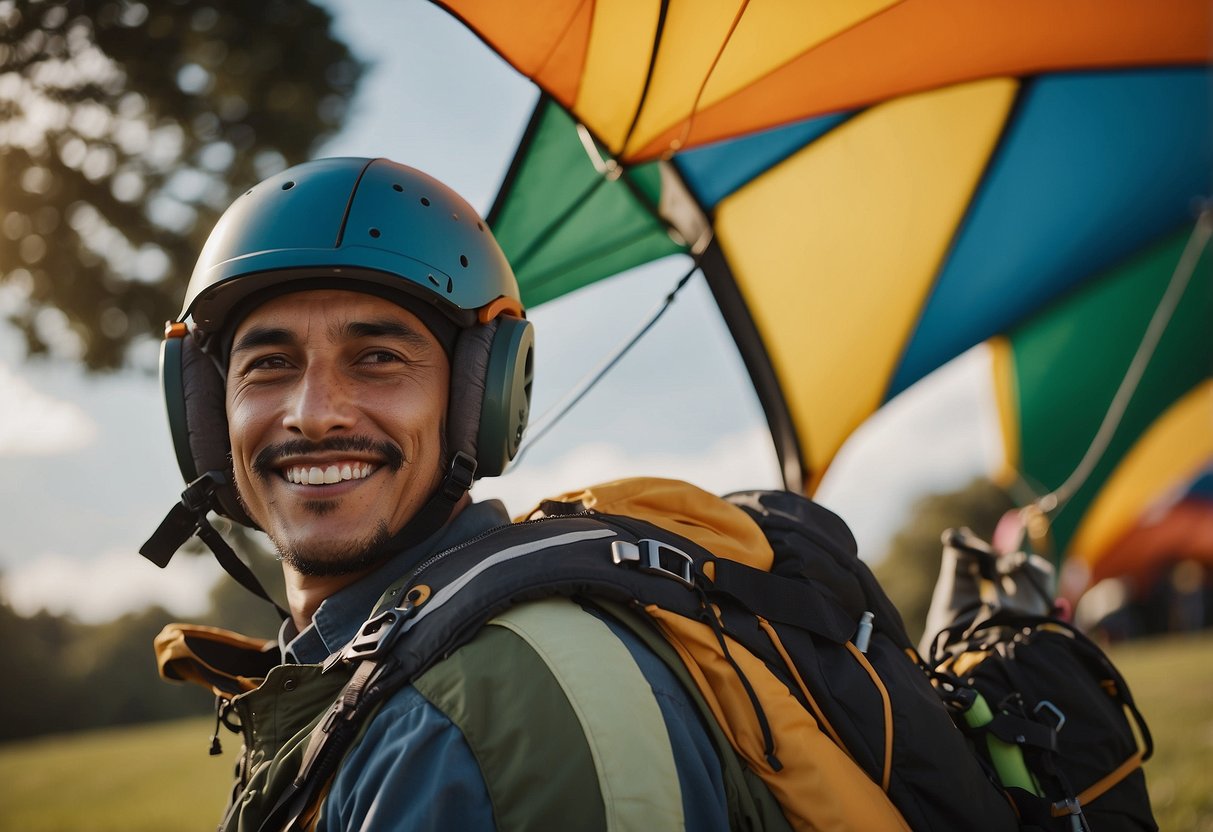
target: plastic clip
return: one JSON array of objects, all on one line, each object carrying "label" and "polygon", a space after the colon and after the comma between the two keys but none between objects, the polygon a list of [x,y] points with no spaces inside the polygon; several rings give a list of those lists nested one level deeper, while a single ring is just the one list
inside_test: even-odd
[{"label": "plastic clip", "polygon": [[619,566],[628,563],[635,564],[640,571],[656,574],[671,578],[690,588],[694,588],[693,575],[694,562],[691,556],[673,546],[651,539],[643,539],[634,544],[626,541],[614,541],[611,545],[612,561]]},{"label": "plastic clip", "polygon": [[1066,721],[1066,718],[1063,712],[1049,700],[1042,700],[1033,708],[1033,715],[1039,716],[1043,709],[1054,717],[1055,724],[1051,727],[1054,733],[1060,732]]},{"label": "plastic clip", "polygon": [[466,453],[459,451],[454,454],[447,474],[441,486],[443,496],[452,501],[457,500],[470,489],[473,483],[477,466],[476,460]]},{"label": "plastic clip", "polygon": [[401,627],[408,617],[406,610],[392,609],[370,619],[363,624],[358,633],[341,653],[343,660],[348,661],[378,657],[391,647],[398,636]]}]

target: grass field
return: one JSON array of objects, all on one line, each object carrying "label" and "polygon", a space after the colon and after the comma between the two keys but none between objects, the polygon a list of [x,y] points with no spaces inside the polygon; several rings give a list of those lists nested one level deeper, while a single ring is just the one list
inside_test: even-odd
[{"label": "grass field", "polygon": [[[0,745],[0,830],[35,832],[189,832],[215,829],[238,747],[237,737],[224,733],[226,752],[217,758],[207,755],[212,720],[198,719]],[[1213,633],[1194,637],[1149,641],[1118,647],[1111,655],[1126,676],[1155,736],[1156,754],[1145,767],[1156,814],[1163,832],[1213,832]]]}]

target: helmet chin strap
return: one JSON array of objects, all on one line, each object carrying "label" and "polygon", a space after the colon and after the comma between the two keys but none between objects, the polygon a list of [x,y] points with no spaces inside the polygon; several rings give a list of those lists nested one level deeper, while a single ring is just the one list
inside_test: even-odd
[{"label": "helmet chin strap", "polygon": [[222,471],[211,470],[192,482],[182,493],[180,502],[174,505],[156,530],[140,549],[139,553],[161,568],[165,568],[175,554],[195,533],[211,551],[222,568],[234,579],[249,591],[270,603],[282,619],[289,617],[288,613],[273,600],[257,577],[239,557],[208,520],[208,512],[217,507],[216,489],[227,482],[227,476]]},{"label": "helmet chin strap", "polygon": [[[217,507],[216,489],[228,482],[224,472],[212,470],[190,483],[153,534],[140,549],[140,554],[161,568],[166,567],[175,553],[196,534],[211,551],[222,568],[243,587],[272,605],[282,620],[288,618],[290,614],[276,603],[253,572],[239,557],[209,521],[207,514]],[[472,485],[476,468],[475,458],[461,451],[455,453],[447,472],[436,491],[404,527],[382,545],[383,552],[402,551],[423,541],[432,535],[448,521],[456,506]]]},{"label": "helmet chin strap", "polygon": [[453,456],[449,467],[442,481],[431,497],[403,527],[380,547],[380,551],[393,553],[403,551],[422,542],[434,534],[450,519],[455,507],[472,486],[477,465],[475,459],[465,452],[457,451]]}]

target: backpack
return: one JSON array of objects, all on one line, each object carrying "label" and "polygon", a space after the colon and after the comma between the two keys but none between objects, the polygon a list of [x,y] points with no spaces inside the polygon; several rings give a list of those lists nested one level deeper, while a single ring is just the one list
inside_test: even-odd
[{"label": "backpack", "polygon": [[1142,769],[1153,748],[1150,732],[1123,677],[1095,643],[1052,613],[1051,603],[1040,605],[1042,570],[1032,555],[997,555],[986,543],[964,528],[944,533],[945,555],[940,586],[951,582],[950,597],[969,599],[951,611],[949,625],[923,644],[940,693],[952,708],[958,725],[973,738],[975,751],[993,768],[1017,807],[1025,828],[1047,830],[1156,830]]},{"label": "backpack", "polygon": [[840,518],[803,497],[785,492],[744,492],[721,499],[679,481],[642,479],[607,484],[543,502],[525,521],[502,527],[430,557],[385,593],[385,601],[352,641],[325,666],[349,673],[349,681],[310,737],[297,778],[267,817],[262,829],[292,828],[300,818],[310,817],[346,751],[380,702],[474,636],[492,617],[522,602],[561,594],[627,612],[620,617],[626,625],[673,648],[680,676],[694,687],[695,700],[729,745],[721,755],[735,755],[776,801],[792,829],[1018,829],[1012,805],[990,779],[922,668],[896,611],[856,552],[853,536]]}]

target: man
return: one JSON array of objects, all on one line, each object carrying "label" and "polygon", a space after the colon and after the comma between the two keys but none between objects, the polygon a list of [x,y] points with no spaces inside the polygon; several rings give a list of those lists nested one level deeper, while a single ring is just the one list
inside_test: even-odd
[{"label": "man", "polygon": [[[278,817],[313,730],[346,680],[319,667],[353,640],[396,582],[431,556],[510,521],[499,502],[472,503],[467,493],[473,476],[498,475],[517,450],[529,406],[532,337],[510,268],[485,225],[459,196],[419,171],[381,160],[327,159],[294,167],[250,189],[219,221],[192,276],[180,322],[170,329],[165,368],[170,417],[184,474],[195,482],[182,501],[205,531],[207,507],[266,532],[282,557],[289,610],[278,639],[281,663],[230,707],[242,725],[245,743],[236,790],[222,829],[258,829],[269,815]],[[518,606],[385,701],[338,767],[320,805],[303,810],[323,829],[666,828],[724,829],[730,820],[720,758],[698,709],[673,673],[633,632],[597,608],[555,599]],[[168,545],[148,543],[163,561],[180,542],[180,534]],[[203,535],[235,574],[242,571],[212,538]]]}]

